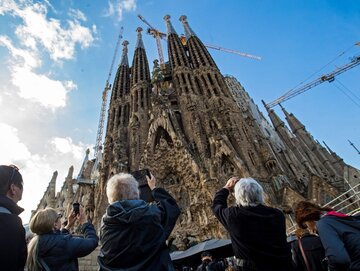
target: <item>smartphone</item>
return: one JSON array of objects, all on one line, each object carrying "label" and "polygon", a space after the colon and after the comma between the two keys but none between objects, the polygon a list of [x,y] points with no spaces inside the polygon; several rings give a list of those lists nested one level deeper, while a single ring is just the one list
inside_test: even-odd
[{"label": "smartphone", "polygon": [[74,202],[76,203],[73,203],[73,208],[75,215],[78,215],[80,212],[80,204],[78,202]]},{"label": "smartphone", "polygon": [[139,185],[140,186],[147,185],[147,180],[146,176],[149,176],[147,177],[151,178],[150,171],[147,169],[142,169],[140,170],[139,170],[131,172],[131,175],[138,181]]},{"label": "smartphone", "polygon": [[142,169],[140,170],[134,171],[130,173],[136,179],[139,184],[140,199],[141,199],[147,202],[151,202],[155,200],[154,199],[152,195],[150,187],[148,185],[146,176],[150,177],[151,179],[151,175],[149,170],[147,169]]}]

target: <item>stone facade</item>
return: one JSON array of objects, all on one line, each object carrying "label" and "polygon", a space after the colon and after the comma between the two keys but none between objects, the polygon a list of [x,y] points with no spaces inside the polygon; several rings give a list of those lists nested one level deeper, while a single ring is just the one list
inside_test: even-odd
[{"label": "stone facade", "polygon": [[[61,191],[55,196],[55,174],[38,208],[53,206],[66,211],[74,200],[84,203],[89,216],[98,227],[107,204],[105,190],[107,180],[116,173],[148,168],[156,176],[158,185],[164,187],[174,196],[181,208],[182,212],[171,237],[172,243],[179,249],[184,249],[192,242],[197,242],[210,238],[226,238],[226,232],[213,215],[210,207],[214,193],[232,176],[245,177],[250,176],[258,180],[264,187],[267,203],[284,210],[289,210],[294,202],[305,199],[311,200],[319,204],[325,204],[350,188],[348,184],[357,185],[360,175],[359,170],[348,165],[335,153],[315,140],[296,117],[282,108],[290,130],[272,109],[267,109],[271,123],[264,117],[246,91],[234,77],[222,75],[205,46],[190,27],[185,16],[180,17],[186,36],[186,42],[180,39],[170,21],[170,16],[165,16],[169,62],[159,66],[156,61],[151,75],[146,53],[141,34],[141,28],[137,29],[137,41],[131,68],[128,61],[128,42],[124,42],[122,58],[113,83],[104,147],[99,176],[97,180],[91,181],[90,175],[93,162],[86,157],[78,178],[72,179],[72,167]],[[288,214],[288,227],[292,226],[293,218]]]}]

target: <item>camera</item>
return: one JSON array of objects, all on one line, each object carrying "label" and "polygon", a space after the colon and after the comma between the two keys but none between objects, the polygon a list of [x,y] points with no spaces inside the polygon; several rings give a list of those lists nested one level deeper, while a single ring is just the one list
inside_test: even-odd
[{"label": "camera", "polygon": [[131,175],[138,181],[139,185],[140,186],[147,185],[147,180],[146,176],[149,176],[147,177],[151,178],[151,175],[149,170],[147,169],[143,169],[139,170],[131,172]]},{"label": "camera", "polygon": [[78,202],[74,202],[76,203],[73,203],[73,208],[75,215],[78,215],[80,212],[80,204]]},{"label": "camera", "polygon": [[147,202],[151,202],[155,200],[154,199],[152,195],[150,187],[148,185],[146,176],[150,177],[151,179],[151,175],[149,169],[142,169],[140,170],[134,171],[130,173],[137,181],[139,185],[140,198],[145,201]]}]

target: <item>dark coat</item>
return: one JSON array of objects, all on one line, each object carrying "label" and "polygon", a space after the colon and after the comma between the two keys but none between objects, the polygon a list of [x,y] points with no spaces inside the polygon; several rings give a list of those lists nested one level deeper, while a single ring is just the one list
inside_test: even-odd
[{"label": "dark coat", "polygon": [[89,223],[85,223],[82,227],[81,231],[84,233],[84,237],[76,237],[70,234],[63,234],[59,232],[54,232],[47,234],[41,235],[38,243],[39,257],[41,257],[51,270],[62,271],[79,271],[77,258],[86,256],[87,255],[94,251],[98,244],[98,238],[93,225]]},{"label": "dark coat", "polygon": [[[0,212],[0,270],[14,271],[23,270],[26,262],[27,254],[27,250],[25,238],[25,230],[22,224],[22,222],[18,215],[24,210],[21,208],[9,198],[3,195],[0,195],[0,207],[7,208]],[[11,213],[6,213],[8,211]]]},{"label": "dark coat", "polygon": [[351,271],[360,270],[360,217],[353,216],[343,217],[339,217],[330,215],[326,215],[317,222],[317,228],[323,245],[325,249],[325,253],[329,261],[330,270],[334,270],[338,271],[347,270]]},{"label": "dark coat", "polygon": [[225,262],[219,261],[220,262],[210,261],[211,262],[205,261],[207,262],[203,262],[196,270],[197,271],[225,271],[227,266],[223,263]]},{"label": "dark coat", "polygon": [[[327,271],[326,265],[324,261],[325,257],[325,252],[320,239],[317,235],[309,234],[305,234],[301,239],[302,245],[311,270],[318,271]],[[307,271],[307,269],[300,249],[298,240],[291,242],[294,271]]]},{"label": "dark coat", "polygon": [[157,204],[149,204],[142,200],[124,200],[115,202],[108,207],[102,221],[100,238],[101,244],[101,253],[98,260],[102,270],[153,271],[167,271],[174,270],[172,264],[167,247],[165,243],[173,228],[180,213],[180,210],[174,199],[163,188],[155,188],[152,192],[153,197],[157,202]]},{"label": "dark coat", "polygon": [[262,205],[251,207],[245,207],[239,206],[227,207],[227,198],[230,192],[224,188],[217,192],[213,201],[212,209],[215,215],[228,231],[230,235],[235,256],[240,259],[245,259],[245,266],[241,270],[278,271],[288,271],[292,269],[290,245],[286,242],[286,235],[285,218],[283,214],[280,210]]}]

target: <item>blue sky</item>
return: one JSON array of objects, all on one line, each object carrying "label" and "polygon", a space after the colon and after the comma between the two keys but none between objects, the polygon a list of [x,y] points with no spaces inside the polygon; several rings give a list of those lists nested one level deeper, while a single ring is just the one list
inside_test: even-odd
[{"label": "blue sky", "polygon": [[[203,42],[260,56],[263,60],[259,61],[213,50],[209,50],[222,73],[234,75],[242,84],[263,112],[261,101],[270,102],[313,75],[310,80],[332,71],[350,61],[351,57],[360,54],[360,46],[352,46],[360,40],[360,1],[249,1],[238,0],[216,1],[204,0],[160,1],[130,0],[35,1],[0,0],[0,58],[2,65],[0,72],[0,131],[2,135],[0,146],[0,164],[18,164],[24,177],[25,187],[23,200],[19,203],[27,208],[22,217],[25,223],[28,219],[31,209],[35,209],[47,186],[53,171],[59,170],[58,188],[61,186],[69,166],[74,165],[77,174],[86,149],[95,143],[102,93],[109,70],[120,26],[124,27],[123,37],[129,41],[129,59],[131,63],[136,39],[135,29],[139,26],[147,28],[137,17],[137,13],[143,15],[152,25],[165,32],[164,15],[170,14],[176,31],[181,34],[183,29],[178,19],[182,14],[187,15],[191,27]],[[284,103],[285,108],[296,115],[317,140],[324,141],[348,163],[360,168],[360,156],[348,143],[348,138],[360,149],[360,94],[358,81],[360,77],[360,65],[337,77],[334,83],[324,83]],[[155,40],[144,32],[143,37],[149,61],[158,58]],[[283,118],[282,111],[275,107],[276,112]],[[166,45],[163,41],[164,53],[167,59]],[[118,52],[115,68],[121,57]],[[323,69],[327,63],[337,58]]]}]

